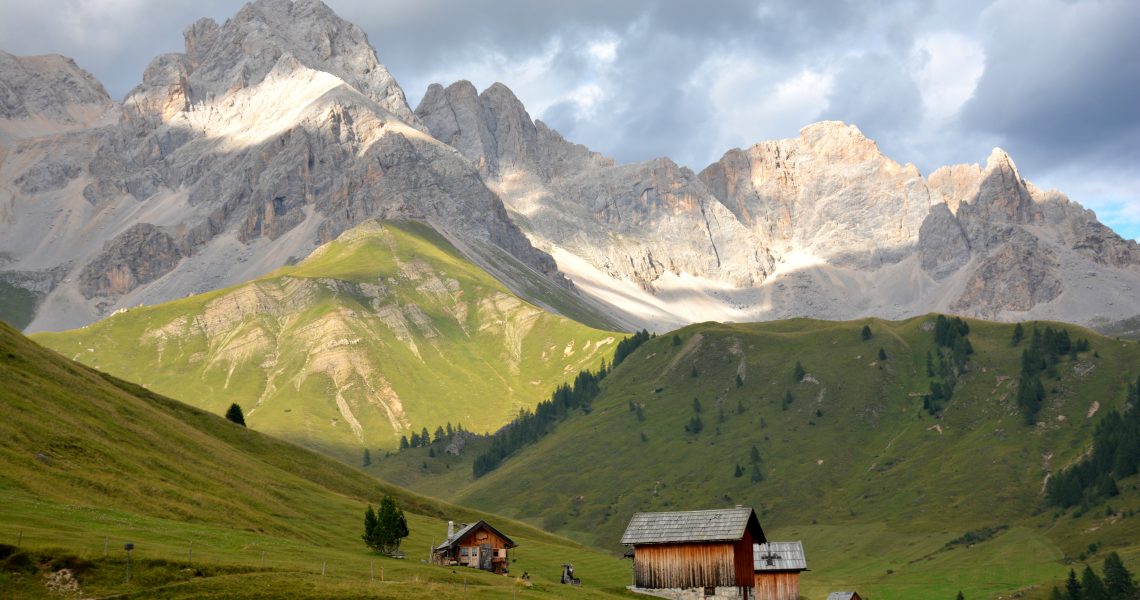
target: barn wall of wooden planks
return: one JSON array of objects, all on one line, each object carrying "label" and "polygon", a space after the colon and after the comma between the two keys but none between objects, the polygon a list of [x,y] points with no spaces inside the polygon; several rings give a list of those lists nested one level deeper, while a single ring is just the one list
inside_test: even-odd
[{"label": "barn wall of wooden planks", "polygon": [[634,561],[635,580],[639,588],[686,588],[712,586],[725,587],[737,585],[734,542],[720,543],[698,543],[636,546]]},{"label": "barn wall of wooden planks", "polygon": [[755,576],[755,594],[756,600],[797,600],[799,596],[799,572],[773,572],[763,573],[757,572]]}]

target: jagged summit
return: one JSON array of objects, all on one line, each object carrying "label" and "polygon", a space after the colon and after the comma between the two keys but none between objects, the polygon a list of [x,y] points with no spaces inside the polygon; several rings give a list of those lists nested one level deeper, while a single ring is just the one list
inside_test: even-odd
[{"label": "jagged summit", "polygon": [[92,75],[78,66],[72,59],[58,55],[28,56],[16,56],[0,50],[0,119],[24,119],[37,116],[55,120],[75,122],[83,117],[75,112],[83,107],[98,111],[106,108],[110,103],[110,98],[101,83]]},{"label": "jagged summit", "polygon": [[185,30],[185,53],[160,55],[147,68],[141,85],[128,94],[127,106],[138,105],[154,95],[155,88],[162,88],[167,100],[157,105],[165,116],[196,104],[210,102],[235,91],[257,85],[270,73],[283,57],[289,56],[305,67],[332,74],[375,101],[386,110],[412,126],[419,126],[402,90],[390,73],[379,61],[364,32],[338,16],[320,0],[257,0],[246,5],[232,18],[220,25],[208,17],[199,20]]},{"label": "jagged summit", "polygon": [[58,138],[33,132],[18,154],[1,152],[0,181],[18,191],[0,215],[0,278],[39,297],[33,330],[80,326],[122,307],[150,304],[247,281],[306,254],[370,217],[424,220],[509,285],[543,288],[544,297],[557,299],[572,289],[549,256],[535,249],[510,219],[500,199],[486,185],[475,168],[451,148],[428,135],[360,29],[343,20],[318,0],[257,0],[221,25],[204,18],[186,30],[185,52],[158,56],[121,104],[111,104],[104,120]]},{"label": "jagged summit", "polygon": [[[596,310],[627,326],[659,329],[701,320],[750,321],[805,316],[839,319],[869,316],[900,318],[936,310],[1001,319],[1048,318],[1084,323],[1140,315],[1140,247],[1122,239],[1058,191],[1043,192],[1026,181],[1008,154],[996,149],[983,165],[949,165],[924,177],[915,166],[890,159],[854,125],[833,121],[809,124],[797,136],[730,150],[698,173],[664,158],[623,165],[568,140],[533,117],[508,87],[499,82],[480,92],[468,81],[431,86],[414,112],[360,29],[342,20],[319,0],[256,0],[223,24],[200,19],[185,32],[185,52],[157,57],[122,104],[108,103],[98,84],[65,60],[48,64],[0,55],[6,73],[0,137],[21,140],[19,152],[0,146],[0,185],[13,195],[0,209],[0,278],[41,298],[33,328],[78,326],[123,306],[152,303],[249,280],[306,253],[371,217],[424,220],[510,286],[538,278],[556,287],[520,291],[539,304],[572,290],[562,271],[579,284]],[[58,92],[46,93],[36,80],[62,82]],[[60,114],[83,116],[65,124]]]}]

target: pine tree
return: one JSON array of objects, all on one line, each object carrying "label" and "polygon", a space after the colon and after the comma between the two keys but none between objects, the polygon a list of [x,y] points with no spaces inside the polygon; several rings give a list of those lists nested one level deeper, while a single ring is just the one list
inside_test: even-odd
[{"label": "pine tree", "polygon": [[956,597],[956,600],[965,600],[965,598],[964,594],[960,591],[959,591]]},{"label": "pine tree", "polygon": [[244,419],[243,411],[239,405],[233,402],[225,414],[225,418],[236,424],[246,427],[246,423]]},{"label": "pine tree", "polygon": [[1090,566],[1086,566],[1082,574],[1081,580],[1082,596],[1082,600],[1109,600],[1109,596],[1101,579]]},{"label": "pine tree", "polygon": [[402,510],[396,506],[395,501],[389,496],[385,496],[381,502],[379,508],[374,512],[370,504],[365,514],[365,531],[362,537],[369,548],[385,554],[393,554],[399,550],[400,543],[409,533],[405,516]]},{"label": "pine tree", "polygon": [[377,519],[376,514],[369,503],[364,518],[364,531],[362,538],[368,548],[378,549],[378,543]]},{"label": "pine tree", "polygon": [[872,332],[869,325],[864,325],[861,332],[862,340],[865,341],[872,339]]},{"label": "pine tree", "polygon": [[430,444],[431,438],[426,426],[422,428],[420,436],[420,442],[421,446],[426,446]]},{"label": "pine tree", "polygon": [[410,445],[408,438],[404,435],[402,435],[400,440],[399,447],[400,450],[409,449]]},{"label": "pine tree", "polygon": [[1137,586],[1132,576],[1117,553],[1113,551],[1104,561],[1104,582],[1108,597],[1112,600],[1130,600],[1137,597]]},{"label": "pine tree", "polygon": [[441,442],[444,438],[445,432],[442,426],[438,426],[434,434],[433,443]]},{"label": "pine tree", "polygon": [[363,455],[362,466],[366,467],[371,466],[372,462],[369,449],[365,448],[363,451]]},{"label": "pine tree", "polygon": [[1074,570],[1071,569],[1066,582],[1066,595],[1067,600],[1082,600],[1081,587],[1078,581]]},{"label": "pine tree", "polygon": [[882,347],[881,346],[878,352],[878,359],[881,361],[886,361],[887,359],[887,355],[884,348]]},{"label": "pine tree", "polygon": [[681,338],[678,334],[674,334],[673,338],[672,339],[672,345],[675,346],[680,346],[682,342]]},{"label": "pine tree", "polygon": [[698,398],[694,397],[692,406],[694,413],[698,413],[698,414],[702,412],[702,407],[700,402]]},{"label": "pine tree", "polygon": [[1024,330],[1020,322],[1015,325],[1013,333],[1011,337],[1011,346],[1017,346],[1024,337]]},{"label": "pine tree", "polygon": [[793,382],[798,383],[802,381],[806,373],[803,367],[799,361],[797,361],[794,368],[793,373]]}]

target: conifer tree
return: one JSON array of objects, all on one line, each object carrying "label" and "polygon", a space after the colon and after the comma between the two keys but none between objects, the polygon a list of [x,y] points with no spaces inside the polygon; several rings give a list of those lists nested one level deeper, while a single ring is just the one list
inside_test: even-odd
[{"label": "conifer tree", "polygon": [[365,514],[365,531],[362,537],[368,547],[384,554],[393,554],[399,550],[400,543],[409,533],[404,513],[390,496],[385,496],[382,500],[378,509],[374,512],[370,504]]},{"label": "conifer tree", "polygon": [[799,361],[797,361],[794,368],[793,373],[793,381],[797,383],[801,382],[806,374],[805,370]]},{"label": "conifer tree", "polygon": [[362,466],[367,467],[372,464],[369,448],[364,448],[363,453]]},{"label": "conifer tree", "polygon": [[878,359],[881,361],[886,361],[887,359],[887,355],[884,348],[882,347],[881,346],[878,352]]},{"label": "conifer tree", "polygon": [[1104,561],[1104,582],[1108,597],[1112,600],[1131,600],[1137,597],[1138,589],[1131,572],[1128,571],[1120,557],[1116,552],[1112,552]]},{"label": "conifer tree", "polygon": [[1086,565],[1081,578],[1082,600],[1110,600],[1103,582],[1091,567]]},{"label": "conifer tree", "polygon": [[964,594],[960,591],[959,591],[956,597],[956,600],[965,600]]},{"label": "conifer tree", "polygon": [[243,412],[240,406],[233,402],[225,414],[225,418],[236,424],[246,427]]},{"label": "conifer tree", "polygon": [[872,339],[872,332],[869,325],[864,325],[861,332],[862,340],[865,341]]},{"label": "conifer tree", "polygon": [[1024,337],[1024,330],[1020,322],[1015,325],[1013,333],[1011,337],[1011,346],[1017,346]]},{"label": "conifer tree", "polygon": [[410,445],[408,438],[404,435],[402,435],[400,440],[399,447],[400,450],[409,449]]},{"label": "conifer tree", "polygon": [[1066,583],[1066,600],[1082,600],[1081,587],[1078,581],[1074,570],[1071,568]]}]

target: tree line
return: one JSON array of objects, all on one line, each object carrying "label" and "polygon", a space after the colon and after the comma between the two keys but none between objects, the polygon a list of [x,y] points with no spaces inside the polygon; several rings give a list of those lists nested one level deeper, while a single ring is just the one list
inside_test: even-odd
[{"label": "tree line", "polygon": [[951,399],[959,377],[966,371],[970,356],[974,351],[968,337],[970,329],[967,323],[959,317],[949,318],[939,314],[935,323],[934,334],[935,348],[933,353],[928,351],[926,357],[926,366],[927,376],[932,378],[929,393],[924,397],[923,408],[932,416],[941,412]]},{"label": "tree line", "polygon": [[1112,410],[1105,415],[1097,425],[1094,432],[1092,453],[1073,466],[1051,477],[1046,489],[1046,499],[1049,504],[1064,508],[1080,505],[1087,505],[1116,495],[1120,492],[1116,481],[1140,472],[1140,376],[1135,384],[1128,384],[1127,399],[1123,411]]},{"label": "tree line", "polygon": [[473,474],[476,479],[495,469],[509,456],[523,447],[534,443],[547,435],[574,410],[589,412],[590,404],[600,392],[600,382],[642,344],[652,338],[647,330],[643,330],[620,341],[616,348],[612,363],[608,369],[604,360],[598,371],[583,370],[578,373],[572,385],[562,384],[554,391],[549,399],[538,404],[533,411],[524,410],[513,420],[493,435],[488,448],[474,459]]},{"label": "tree line", "polygon": [[1132,576],[1117,553],[1113,552],[1105,559],[1103,569],[1103,578],[1087,565],[1079,579],[1075,571],[1071,569],[1063,590],[1055,585],[1049,600],[1140,600],[1140,593]]},{"label": "tree line", "polygon": [[[1074,343],[1066,329],[1055,330],[1047,325],[1042,331],[1034,324],[1028,347],[1023,350],[1017,395],[1017,403],[1024,421],[1028,425],[1036,424],[1038,414],[1044,403],[1045,390],[1041,380],[1042,374],[1055,378],[1059,377],[1056,367],[1062,357],[1070,354],[1075,356],[1080,352],[1088,351],[1090,347],[1087,339],[1081,338]],[[1024,329],[1020,323],[1015,326],[1011,341],[1011,345],[1018,346],[1024,335]]]}]

